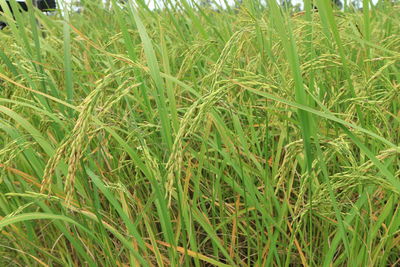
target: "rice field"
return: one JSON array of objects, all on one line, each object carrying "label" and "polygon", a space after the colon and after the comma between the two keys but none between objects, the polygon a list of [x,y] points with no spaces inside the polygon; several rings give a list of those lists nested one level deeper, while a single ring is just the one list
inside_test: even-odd
[{"label": "rice field", "polygon": [[199,5],[192,0],[166,1],[163,9],[151,9],[141,0],[124,4],[108,1],[92,0],[83,2],[79,13],[61,9],[47,15],[36,10],[12,15],[6,9],[2,20],[9,24],[0,35],[0,266],[374,266],[399,266],[400,257],[400,5],[383,0],[373,7],[365,0],[362,11],[347,5],[340,11],[327,0],[305,1],[305,11],[295,12],[288,7],[282,8],[274,1],[248,0],[237,6]]}]

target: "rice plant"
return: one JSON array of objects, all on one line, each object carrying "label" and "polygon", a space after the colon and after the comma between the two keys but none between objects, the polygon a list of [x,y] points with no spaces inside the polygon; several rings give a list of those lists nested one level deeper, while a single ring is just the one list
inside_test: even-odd
[{"label": "rice plant", "polygon": [[333,6],[329,0],[304,1],[304,11],[279,6],[276,1],[246,0],[231,6],[229,1],[211,1],[205,4],[191,0],[161,1],[152,9],[143,1],[85,0],[77,10],[61,0],[55,11],[45,15],[33,7],[26,12],[13,12],[6,7],[0,17],[7,25],[0,35],[0,266],[398,266],[400,262],[400,5],[387,1],[379,1],[375,6],[365,0],[362,11],[346,2],[342,10]]}]

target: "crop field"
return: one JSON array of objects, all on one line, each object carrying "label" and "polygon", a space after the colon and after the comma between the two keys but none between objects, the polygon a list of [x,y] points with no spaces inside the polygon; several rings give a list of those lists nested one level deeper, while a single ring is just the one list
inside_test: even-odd
[{"label": "crop field", "polygon": [[305,11],[296,11],[289,5],[282,7],[276,1],[246,0],[233,6],[198,3],[191,0],[164,1],[164,8],[149,8],[142,0],[125,2],[92,0],[83,2],[79,11],[70,11],[64,6],[48,14],[32,9],[12,15],[6,8],[0,19],[9,25],[0,32],[0,266],[299,266],[400,266],[400,5],[389,1],[379,1],[375,6],[364,0],[362,10],[346,4],[341,11],[327,0],[305,1]]}]

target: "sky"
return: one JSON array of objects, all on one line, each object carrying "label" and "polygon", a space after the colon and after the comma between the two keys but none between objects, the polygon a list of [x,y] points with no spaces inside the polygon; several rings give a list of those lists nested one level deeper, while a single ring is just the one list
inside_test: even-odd
[{"label": "sky", "polygon": [[[155,6],[155,3],[160,3],[163,1],[157,0],[145,0],[148,4],[148,5],[152,10]],[[292,3],[293,5],[300,4],[302,8],[303,6],[303,0],[292,0]],[[231,5],[232,5],[236,2],[233,0],[227,0],[227,2]],[[223,0],[222,0],[216,0],[216,1],[221,3],[222,7],[224,2]],[[372,0],[372,3],[375,4],[379,1],[377,0]],[[66,2],[71,2],[75,0],[73,0],[63,0]],[[281,4],[282,0],[277,0],[279,4],[280,2]],[[352,0],[346,0],[349,2],[354,1]],[[265,3],[268,0],[264,0]],[[360,0],[362,6],[362,0],[361,1]],[[178,1],[180,0],[175,0]],[[130,0],[132,1],[134,0]]]},{"label": "sky", "polygon": [[[156,2],[162,2],[158,0],[146,0],[146,3],[147,1],[150,8],[154,8]],[[300,4],[301,7],[303,7],[303,0],[292,0],[292,4],[295,5]],[[234,5],[235,1],[233,0],[228,0],[226,1],[230,4],[228,5]],[[216,2],[220,2],[223,7],[224,5],[224,1],[222,0],[215,0]],[[372,3],[375,5],[378,1],[379,0],[372,0]],[[283,1],[281,0],[277,0],[278,3],[280,3]],[[360,0],[360,6],[362,6],[362,0]],[[348,3],[354,0],[347,0]],[[267,0],[263,0],[263,2],[267,2]],[[344,1],[342,0],[341,0],[342,2]]]}]

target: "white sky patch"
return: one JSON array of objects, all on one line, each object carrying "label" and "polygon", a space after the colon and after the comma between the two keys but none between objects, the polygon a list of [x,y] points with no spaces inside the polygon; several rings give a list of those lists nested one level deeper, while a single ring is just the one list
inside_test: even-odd
[{"label": "white sky patch", "polygon": [[[144,2],[146,2],[150,9],[154,9],[156,6],[157,5],[162,7],[163,5],[162,1],[158,0],[148,0]],[[291,0],[293,6],[296,6],[298,3],[302,9],[304,5],[304,1],[302,0]],[[225,7],[225,1],[223,0],[216,0],[215,2],[219,3],[221,5],[219,6]],[[227,3],[231,6],[235,5],[235,1],[233,0],[226,0]],[[360,8],[361,7],[362,7],[363,2],[362,0],[358,0]],[[379,0],[372,0],[371,2],[375,5]],[[267,0],[263,0],[265,1],[261,1],[262,3],[266,5]],[[280,5],[282,2],[282,0],[277,0],[277,1]],[[354,0],[347,0],[348,5],[349,3]],[[343,4],[344,1],[345,0],[341,0]]]},{"label": "white sky patch", "polygon": [[[145,0],[150,9],[154,9],[157,6],[162,7],[163,5],[163,1],[161,0]],[[304,5],[303,3],[303,0],[291,0],[292,4],[295,6],[299,3],[302,9]],[[220,3],[220,6],[224,7],[225,5],[225,1],[223,0],[214,0],[218,3]],[[235,2],[234,0],[226,0],[227,3],[232,6],[236,3]],[[75,0],[57,0],[60,2],[65,1],[63,2],[69,3],[77,1]],[[359,7],[362,7],[362,0],[358,0],[359,4]],[[372,0],[371,2],[375,5],[379,0]],[[278,0],[276,1],[280,4],[282,1],[283,0]],[[347,0],[348,5],[349,3],[354,0]],[[265,4],[266,4],[266,0],[263,0],[262,3]],[[179,3],[179,0],[177,0],[174,2],[178,1]],[[131,0],[129,1],[133,1],[135,0]],[[343,4],[343,0],[341,0],[342,2]],[[17,0],[20,1],[22,0]]]}]

